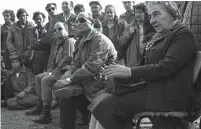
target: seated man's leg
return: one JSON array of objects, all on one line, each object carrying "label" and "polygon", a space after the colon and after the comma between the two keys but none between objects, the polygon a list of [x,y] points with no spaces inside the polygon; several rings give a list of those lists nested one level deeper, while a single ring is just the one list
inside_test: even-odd
[{"label": "seated man's leg", "polygon": [[54,83],[57,81],[56,77],[54,75],[51,75],[43,77],[42,81],[41,79],[42,98],[43,104],[43,108],[42,115],[38,118],[35,120],[33,121],[40,124],[44,124],[52,122],[52,117],[50,111],[51,113],[51,109],[52,95],[52,91]]},{"label": "seated man's leg", "polygon": [[24,108],[24,107],[20,105],[16,97],[12,98],[9,98],[7,101],[7,103],[8,109],[13,110],[23,110]]},{"label": "seated man's leg", "polygon": [[[112,95],[107,95],[107,97],[103,97],[104,98],[92,109],[92,113],[101,125],[106,129],[132,129],[132,121],[133,115],[139,112],[147,111],[145,109],[146,100],[148,92],[148,91],[144,90],[133,92],[132,92],[122,95],[117,96],[110,94]],[[102,94],[102,96],[106,95],[104,94]]]},{"label": "seated man's leg", "polygon": [[26,109],[31,108],[37,106],[37,105],[39,102],[37,101],[40,101],[40,97],[39,97],[34,94],[28,94],[30,93],[26,94],[22,99],[19,99],[18,103],[19,101],[19,105],[20,105],[26,108]]},{"label": "seated man's leg", "polygon": [[83,93],[82,95],[73,97],[66,99],[61,99],[60,104],[60,120],[61,128],[64,129],[68,128],[69,129],[75,129],[75,113],[76,113],[75,111],[76,107],[77,109],[78,107],[81,112],[84,112],[85,116],[86,114],[88,115],[87,107],[89,103],[88,101],[86,104],[86,97],[82,97],[85,95]]},{"label": "seated man's leg", "polygon": [[38,115],[42,112],[43,106],[41,95],[41,81],[43,77],[48,76],[48,73],[45,72],[37,75],[35,80],[36,88],[36,94],[39,98],[39,100],[38,100],[36,105],[33,109],[29,110],[26,112],[25,113],[25,114],[30,115]]}]

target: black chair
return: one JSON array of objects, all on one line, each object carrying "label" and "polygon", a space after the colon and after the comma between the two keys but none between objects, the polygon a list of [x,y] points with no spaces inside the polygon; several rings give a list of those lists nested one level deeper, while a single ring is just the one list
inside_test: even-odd
[{"label": "black chair", "polygon": [[[142,119],[148,117],[151,121],[153,125],[152,129],[187,129],[188,123],[188,118],[191,117],[189,113],[180,111],[174,111],[170,112],[144,112],[136,114],[134,117],[135,121],[137,118],[136,129],[140,129],[140,123]],[[196,79],[198,79],[199,72],[201,71],[201,51],[197,51],[196,60],[195,59],[194,70],[194,76],[193,81],[195,84]],[[199,109],[200,111],[199,110],[201,116],[201,110],[201,109]],[[197,115],[199,114],[194,114]]]}]

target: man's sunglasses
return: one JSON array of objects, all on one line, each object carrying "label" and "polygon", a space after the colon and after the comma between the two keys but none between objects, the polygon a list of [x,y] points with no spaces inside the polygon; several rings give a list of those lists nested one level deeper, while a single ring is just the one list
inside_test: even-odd
[{"label": "man's sunglasses", "polygon": [[62,27],[58,27],[58,28],[53,30],[53,32],[56,32],[58,29],[58,31],[62,31],[63,28]]},{"label": "man's sunglasses", "polygon": [[82,18],[78,18],[76,21],[76,23],[80,22],[78,23],[83,23],[87,22],[86,19]]},{"label": "man's sunglasses", "polygon": [[53,11],[56,9],[53,7],[46,10],[49,11],[47,12]]}]

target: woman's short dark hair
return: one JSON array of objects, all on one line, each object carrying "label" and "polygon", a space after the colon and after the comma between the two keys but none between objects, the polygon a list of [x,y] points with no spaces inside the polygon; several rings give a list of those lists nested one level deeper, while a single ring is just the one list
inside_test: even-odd
[{"label": "woman's short dark hair", "polygon": [[84,4],[76,4],[74,8],[74,12],[78,11],[79,12],[84,12],[85,10],[84,6],[82,5]]},{"label": "woman's short dark hair", "polygon": [[17,17],[19,20],[19,16],[23,13],[26,13],[26,16],[29,16],[25,9],[21,8],[17,11]]},{"label": "woman's short dark hair", "polygon": [[15,14],[13,10],[12,10],[7,9],[3,11],[2,14],[3,15],[7,13],[9,13],[11,17],[10,19],[12,19],[10,20],[14,22],[15,20]]},{"label": "woman's short dark hair", "polygon": [[33,18],[31,19],[35,20],[35,19],[38,15],[42,15],[43,19],[47,18],[46,17],[44,13],[38,11],[33,13]]}]

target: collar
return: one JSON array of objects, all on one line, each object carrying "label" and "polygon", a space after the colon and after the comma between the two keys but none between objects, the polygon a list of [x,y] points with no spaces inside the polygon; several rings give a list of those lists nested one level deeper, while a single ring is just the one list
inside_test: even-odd
[{"label": "collar", "polygon": [[12,68],[12,71],[11,69],[9,73],[11,74],[20,73],[26,73],[27,72],[26,68],[25,68],[21,66],[18,71],[19,72],[15,72]]},{"label": "collar", "polygon": [[130,15],[134,15],[134,14],[133,10],[131,13],[127,11],[126,12],[122,14],[122,16],[126,16],[132,14]]},{"label": "collar", "polygon": [[96,32],[96,30],[94,29],[92,30],[91,30],[86,39],[82,39],[84,43],[85,42],[88,40],[91,40],[94,36]]}]

